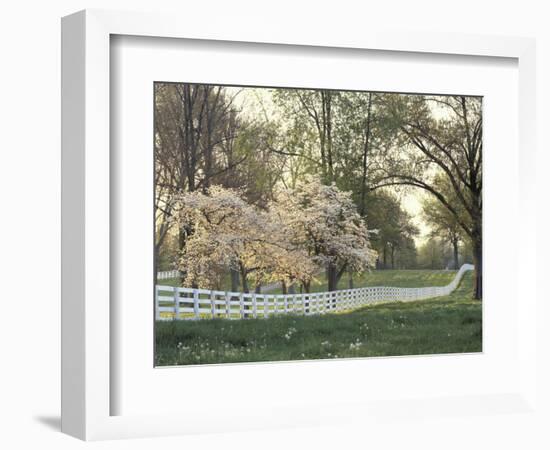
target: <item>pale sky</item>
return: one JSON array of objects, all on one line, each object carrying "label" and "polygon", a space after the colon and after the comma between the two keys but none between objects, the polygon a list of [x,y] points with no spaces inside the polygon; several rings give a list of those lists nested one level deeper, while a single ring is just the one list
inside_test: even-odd
[{"label": "pale sky", "polygon": [[418,188],[411,188],[409,192],[401,195],[402,204],[403,208],[411,215],[413,223],[419,228],[419,235],[415,237],[415,241],[417,248],[427,240],[427,237],[431,230],[422,218],[422,209],[421,200],[429,195]]}]

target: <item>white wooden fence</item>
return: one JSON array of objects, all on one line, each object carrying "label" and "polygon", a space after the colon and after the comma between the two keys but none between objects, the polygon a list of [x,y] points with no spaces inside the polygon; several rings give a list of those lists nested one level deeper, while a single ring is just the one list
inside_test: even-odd
[{"label": "white wooden fence", "polygon": [[163,271],[157,272],[157,280],[162,280],[166,279],[179,278],[181,273],[177,270],[172,270],[170,271]]},{"label": "white wooden fence", "polygon": [[219,291],[156,285],[156,320],[195,320],[203,318],[223,318],[238,319],[264,317],[285,314],[313,315],[349,311],[374,303],[400,301],[412,301],[448,295],[455,290],[465,272],[474,269],[473,265],[464,264],[460,269],[451,283],[445,286],[414,288],[386,287],[370,287],[314,293],[296,294],[265,294]]}]

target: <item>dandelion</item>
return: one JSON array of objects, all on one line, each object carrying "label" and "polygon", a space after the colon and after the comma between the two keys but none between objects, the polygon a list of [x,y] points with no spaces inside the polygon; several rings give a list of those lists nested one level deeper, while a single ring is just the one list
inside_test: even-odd
[{"label": "dandelion", "polygon": [[288,329],[284,336],[284,338],[289,341],[292,336],[297,330],[296,328],[292,327]]},{"label": "dandelion", "polygon": [[352,350],[357,350],[364,344],[358,339],[355,340],[357,341],[350,343],[349,349]]},{"label": "dandelion", "polygon": [[181,353],[189,350],[190,348],[191,347],[184,346],[182,342],[178,342],[177,347],[180,352]]}]

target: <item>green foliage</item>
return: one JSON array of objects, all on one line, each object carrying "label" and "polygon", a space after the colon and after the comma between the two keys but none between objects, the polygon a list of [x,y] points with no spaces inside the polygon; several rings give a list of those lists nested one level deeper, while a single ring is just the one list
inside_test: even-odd
[{"label": "green foliage", "polygon": [[414,237],[418,235],[418,229],[414,225],[409,214],[404,210],[396,196],[384,190],[370,192],[367,198],[367,220],[371,229],[378,230],[372,237],[373,247],[378,251],[379,257],[378,268],[416,268],[416,249]]},{"label": "green foliage", "polygon": [[419,249],[417,262],[419,267],[423,269],[436,270],[444,269],[446,266],[448,261],[451,257],[450,250],[445,241],[435,238],[431,238],[422,245],[421,245]]},{"label": "green foliage", "polygon": [[155,365],[175,365],[299,360],[452,353],[482,352],[482,318],[481,303],[470,299],[473,276],[468,271],[459,287],[448,297],[406,303],[396,302],[369,306],[351,313],[320,316],[284,316],[265,319],[229,320],[218,319],[214,320],[167,322],[156,322],[156,344]]}]

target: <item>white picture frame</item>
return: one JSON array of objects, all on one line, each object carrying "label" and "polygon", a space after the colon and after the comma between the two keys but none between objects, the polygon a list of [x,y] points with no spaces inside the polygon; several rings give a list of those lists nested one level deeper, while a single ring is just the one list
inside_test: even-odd
[{"label": "white picture frame", "polygon": [[[88,10],[65,17],[62,22],[62,173],[62,430],[66,433],[87,440],[156,436],[226,430],[243,430],[276,427],[324,423],[371,418],[379,414],[393,420],[403,412],[394,412],[392,406],[399,397],[387,402],[345,402],[328,405],[307,403],[298,407],[277,405],[277,412],[271,415],[266,411],[235,414],[221,424],[217,421],[228,412],[224,404],[208,420],[192,415],[183,406],[181,413],[113,415],[112,394],[116,387],[111,379],[112,351],[110,336],[115,332],[110,309],[110,266],[111,240],[110,186],[116,176],[110,170],[110,40],[112,35],[172,38],[248,43],[281,44],[332,49],[363,49],[416,54],[438,54],[509,58],[517,60],[519,83],[518,91],[519,179],[515,193],[522,201],[517,205],[524,229],[535,229],[535,197],[529,175],[535,172],[535,45],[533,39],[428,33],[424,34],[353,31],[328,36],[323,30],[287,30],[269,34],[256,27],[234,29],[230,26],[209,29],[196,22],[182,22],[180,18],[168,15]],[[536,314],[536,285],[523,284],[523,298],[518,310],[517,331],[517,349],[520,365],[514,389],[498,394],[440,398],[409,399],[406,407],[411,414],[421,410],[437,411],[442,415],[496,414],[504,407],[518,413],[536,412]],[[513,249],[519,259],[535,260],[535,233],[527,233],[518,247]],[[533,268],[518,265],[516,283],[528,279]],[[275,364],[262,367],[262,375],[269,377],[280,365]]]}]

